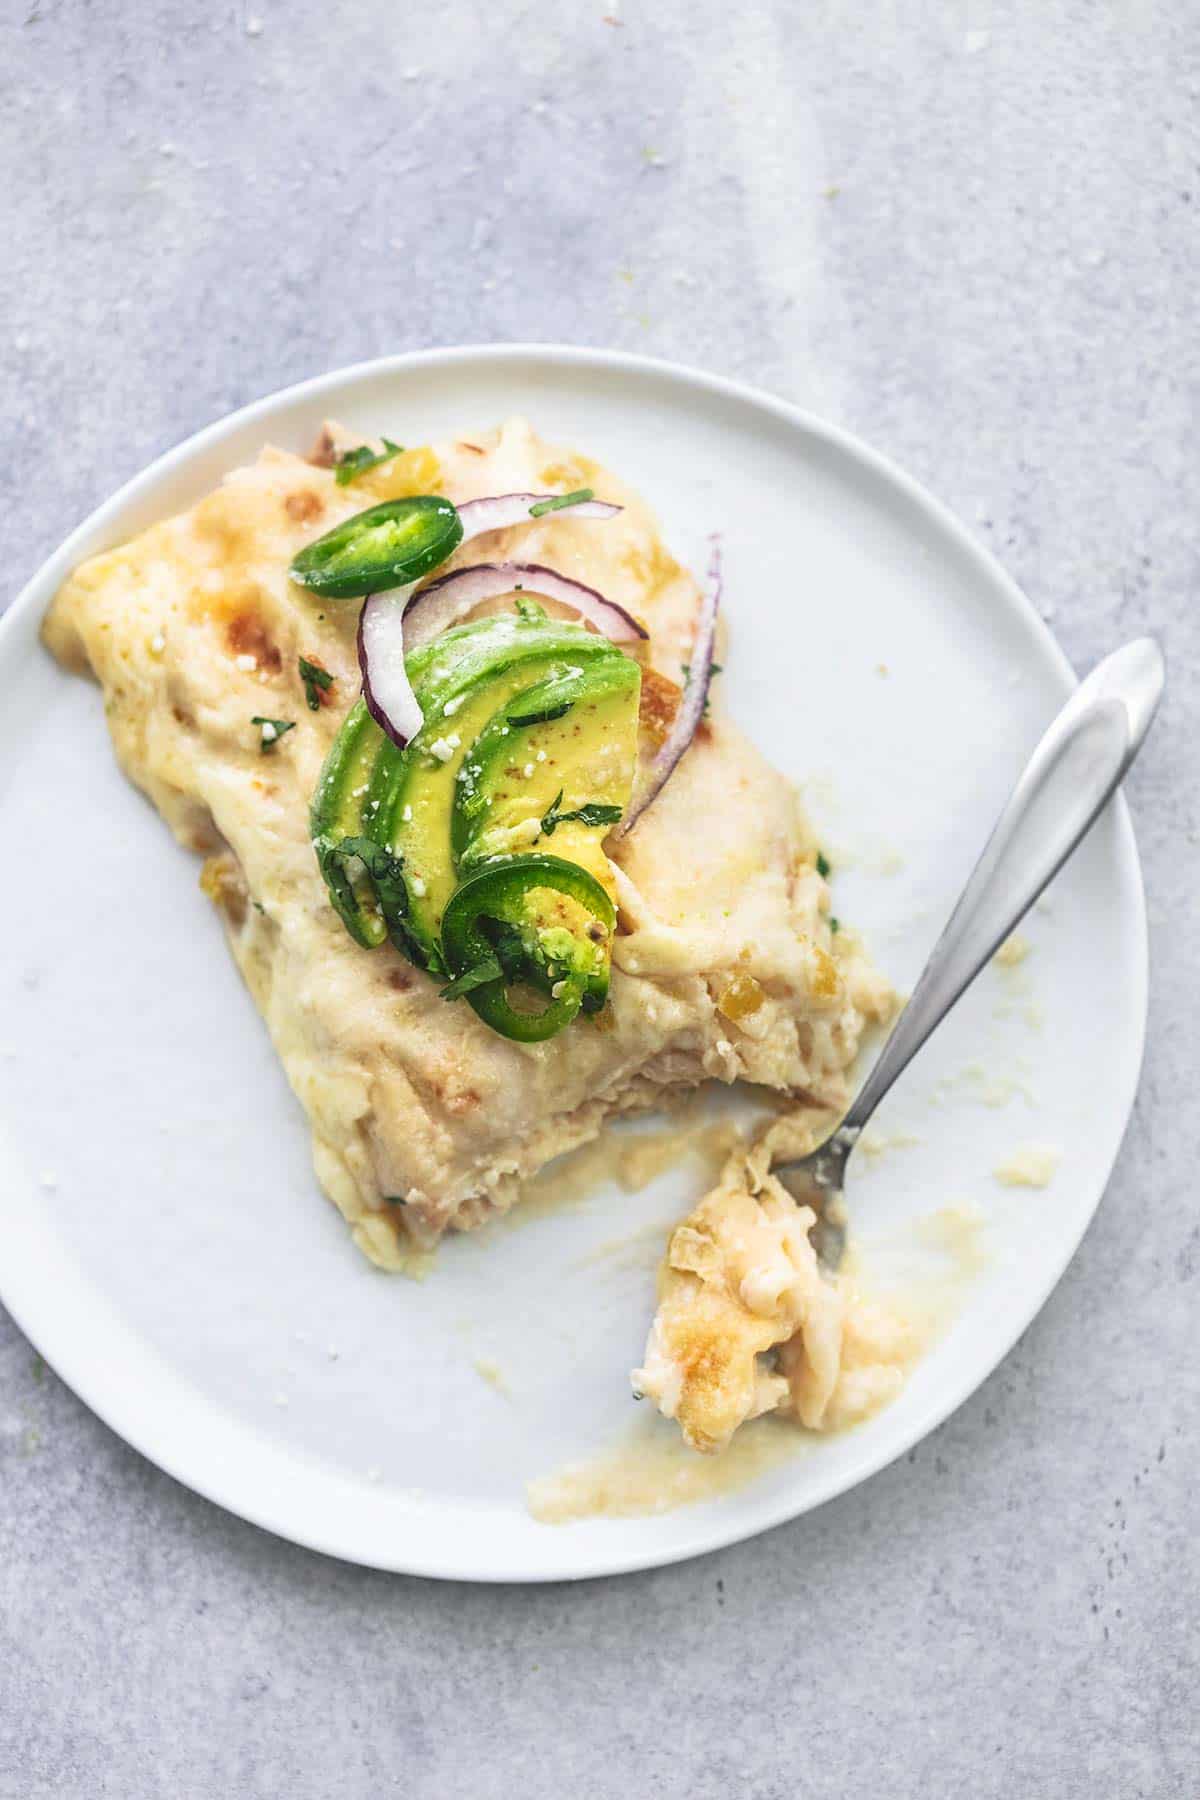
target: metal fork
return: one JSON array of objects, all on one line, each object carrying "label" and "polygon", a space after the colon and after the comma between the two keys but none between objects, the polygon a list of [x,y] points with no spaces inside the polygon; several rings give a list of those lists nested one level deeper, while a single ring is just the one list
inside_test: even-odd
[{"label": "metal fork", "polygon": [[1120,783],[1141,746],[1161,698],[1165,680],[1165,662],[1158,644],[1149,637],[1136,640],[1104,659],[1081,684],[1043,736],[1016,785],[913,992],[852,1106],[834,1132],[808,1156],[777,1165],[772,1171],[799,1201],[813,1206],[819,1218],[810,1235],[823,1265],[836,1271],[845,1247],[844,1181],[848,1159],[875,1110],[906,1066],[1074,851]]}]

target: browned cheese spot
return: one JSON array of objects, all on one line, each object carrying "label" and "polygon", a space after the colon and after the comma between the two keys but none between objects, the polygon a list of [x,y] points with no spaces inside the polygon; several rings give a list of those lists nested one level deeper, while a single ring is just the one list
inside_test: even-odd
[{"label": "browned cheese spot", "polygon": [[248,896],[242,871],[235,858],[227,850],[207,858],[202,865],[199,884],[206,896],[225,913],[232,926],[240,928],[246,917]]},{"label": "browned cheese spot", "polygon": [[336,449],[333,437],[327,425],[322,430],[309,453],[307,460],[314,466],[325,468],[331,468],[335,465]]},{"label": "browned cheese spot", "polygon": [[677,713],[682,697],[682,690],[678,685],[651,667],[644,667],[642,673],[639,712],[639,721],[641,729],[656,747],[664,740]]},{"label": "browned cheese spot", "polygon": [[256,611],[243,609],[232,616],[225,630],[229,648],[235,655],[246,654],[253,655],[260,669],[264,668],[276,675],[283,665],[280,650],[271,640],[261,617]]},{"label": "browned cheese spot", "polygon": [[324,502],[320,495],[310,490],[302,489],[290,493],[284,501],[285,509],[291,519],[300,523],[309,522],[319,517],[324,509]]}]

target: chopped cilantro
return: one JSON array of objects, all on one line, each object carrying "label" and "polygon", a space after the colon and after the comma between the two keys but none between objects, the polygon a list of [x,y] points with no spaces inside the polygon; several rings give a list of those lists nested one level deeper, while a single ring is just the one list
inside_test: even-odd
[{"label": "chopped cilantro", "polygon": [[280,737],[290,730],[295,728],[295,721],[279,719],[273,719],[255,715],[250,722],[260,727],[260,751],[265,753],[273,750]]},{"label": "chopped cilantro", "polygon": [[529,508],[530,516],[536,518],[548,513],[566,508],[582,502],[591,501],[595,492],[590,488],[582,488],[565,495],[553,497],[536,503]]},{"label": "chopped cilantro", "polygon": [[520,929],[512,924],[499,920],[485,918],[481,922],[482,927],[491,943],[502,972],[510,980],[520,979],[527,970],[527,952]]},{"label": "chopped cilantro", "polygon": [[816,869],[819,876],[823,879],[828,879],[832,871],[832,865],[822,851],[818,851],[816,862]]},{"label": "chopped cilantro", "polygon": [[482,959],[440,990],[440,997],[445,1000],[453,1000],[487,983],[502,979],[505,973],[498,956],[493,954]]},{"label": "chopped cilantro", "polygon": [[[685,662],[681,666],[684,677],[685,687],[690,686],[691,676],[691,662]],[[722,672],[723,666],[714,660],[710,665],[710,680]],[[707,719],[709,714],[710,700],[706,695],[702,716]]]},{"label": "chopped cilantro", "polygon": [[333,685],[334,677],[329,671],[319,664],[300,656],[298,660],[299,673],[304,684],[307,702],[309,710],[318,711],[323,703],[322,697]]},{"label": "chopped cilantro", "polygon": [[618,823],[622,816],[622,809],[615,805],[600,803],[589,803],[576,810],[562,812],[558,810],[564,796],[561,789],[540,822],[542,834],[552,836],[558,825],[571,821],[577,821],[588,827]]},{"label": "chopped cilantro", "polygon": [[[340,840],[332,850],[337,859],[347,886],[351,886],[344,870],[347,859],[358,857],[375,887],[380,909],[390,928],[406,917],[409,908],[407,887],[403,874],[403,859],[366,836],[349,836]],[[354,906],[357,911],[357,900],[350,888]]]},{"label": "chopped cilantro", "polygon": [[526,622],[540,622],[546,620],[547,615],[544,607],[536,601],[522,597],[515,600],[515,609],[520,618]]},{"label": "chopped cilantro", "polygon": [[837,934],[840,929],[840,922],[836,916],[829,917],[829,927],[832,934]]},{"label": "chopped cilantro", "polygon": [[379,453],[374,452],[365,444],[348,451],[335,459],[335,479],[338,486],[348,485],[361,475],[402,453],[404,448],[383,437],[384,450]]},{"label": "chopped cilantro", "polygon": [[403,1206],[407,1204],[407,1197],[402,1195],[385,1195],[383,1197],[385,1204],[399,1206]]}]

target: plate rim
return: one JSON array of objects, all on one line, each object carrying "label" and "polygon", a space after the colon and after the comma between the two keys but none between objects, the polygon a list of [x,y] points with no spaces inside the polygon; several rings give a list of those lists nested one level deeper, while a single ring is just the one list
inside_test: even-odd
[{"label": "plate rim", "polygon": [[[1122,789],[1113,800],[1117,870],[1131,905],[1131,1002],[1136,1038],[1125,1046],[1130,1091],[1112,1155],[1092,1201],[1045,1277],[1022,1297],[999,1352],[983,1367],[949,1378],[894,1442],[879,1447],[798,1497],[784,1490],[762,1516],[714,1518],[701,1527],[693,1509],[679,1509],[680,1533],[672,1544],[627,1550],[619,1533],[604,1552],[580,1544],[574,1554],[500,1564],[486,1556],[407,1555],[403,1530],[397,1531],[394,1555],[345,1541],[334,1520],[326,1531],[299,1527],[287,1518],[287,1504],[271,1508],[237,1492],[237,1474],[192,1467],[188,1456],[155,1449],[155,1414],[141,1415],[136,1390],[124,1396],[96,1378],[83,1341],[53,1319],[54,1306],[10,1297],[0,1270],[0,1298],[20,1329],[82,1402],[122,1440],[173,1479],[243,1520],[308,1549],[362,1566],[423,1577],[490,1583],[528,1583],[588,1579],[665,1566],[734,1544],[785,1524],[848,1492],[898,1459],[951,1416],[1001,1366],[1063,1277],[1104,1198],[1127,1131],[1139,1087],[1146,1043],[1149,954],[1145,888],[1129,807]],[[1044,619],[999,561],[944,504],[897,463],[845,428],[761,387],[668,359],[584,345],[519,342],[453,345],[402,352],[360,361],[282,387],[217,418],[167,449],[94,508],[42,562],[0,619],[0,658],[10,652],[10,641],[46,603],[63,580],[115,520],[192,459],[287,405],[317,401],[327,393],[401,373],[537,360],[561,367],[662,379],[767,413],[841,454],[901,495],[1025,621],[1067,692],[1078,683],[1068,658]],[[546,1545],[568,1546],[567,1533],[547,1529]],[[257,1437],[253,1427],[229,1418],[229,1426]],[[296,1452],[282,1447],[276,1453],[295,1464]]]}]

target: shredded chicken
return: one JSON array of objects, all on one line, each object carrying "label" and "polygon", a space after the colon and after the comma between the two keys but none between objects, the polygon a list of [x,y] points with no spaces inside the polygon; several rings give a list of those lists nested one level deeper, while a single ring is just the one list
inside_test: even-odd
[{"label": "shredded chicken", "polygon": [[809,1234],[817,1218],[768,1173],[772,1161],[804,1153],[833,1122],[832,1114],[804,1106],[772,1126],[752,1149],[732,1152],[719,1183],[672,1234],[660,1274],[658,1304],[641,1368],[632,1374],[635,1393],[654,1400],[664,1415],[678,1421],[685,1441],[700,1452],[721,1451],[744,1422],[768,1411],[783,1411],[808,1429],[821,1430],[852,1422],[895,1397],[915,1346],[911,1322],[866,1299],[849,1280],[832,1278],[820,1268]]}]

